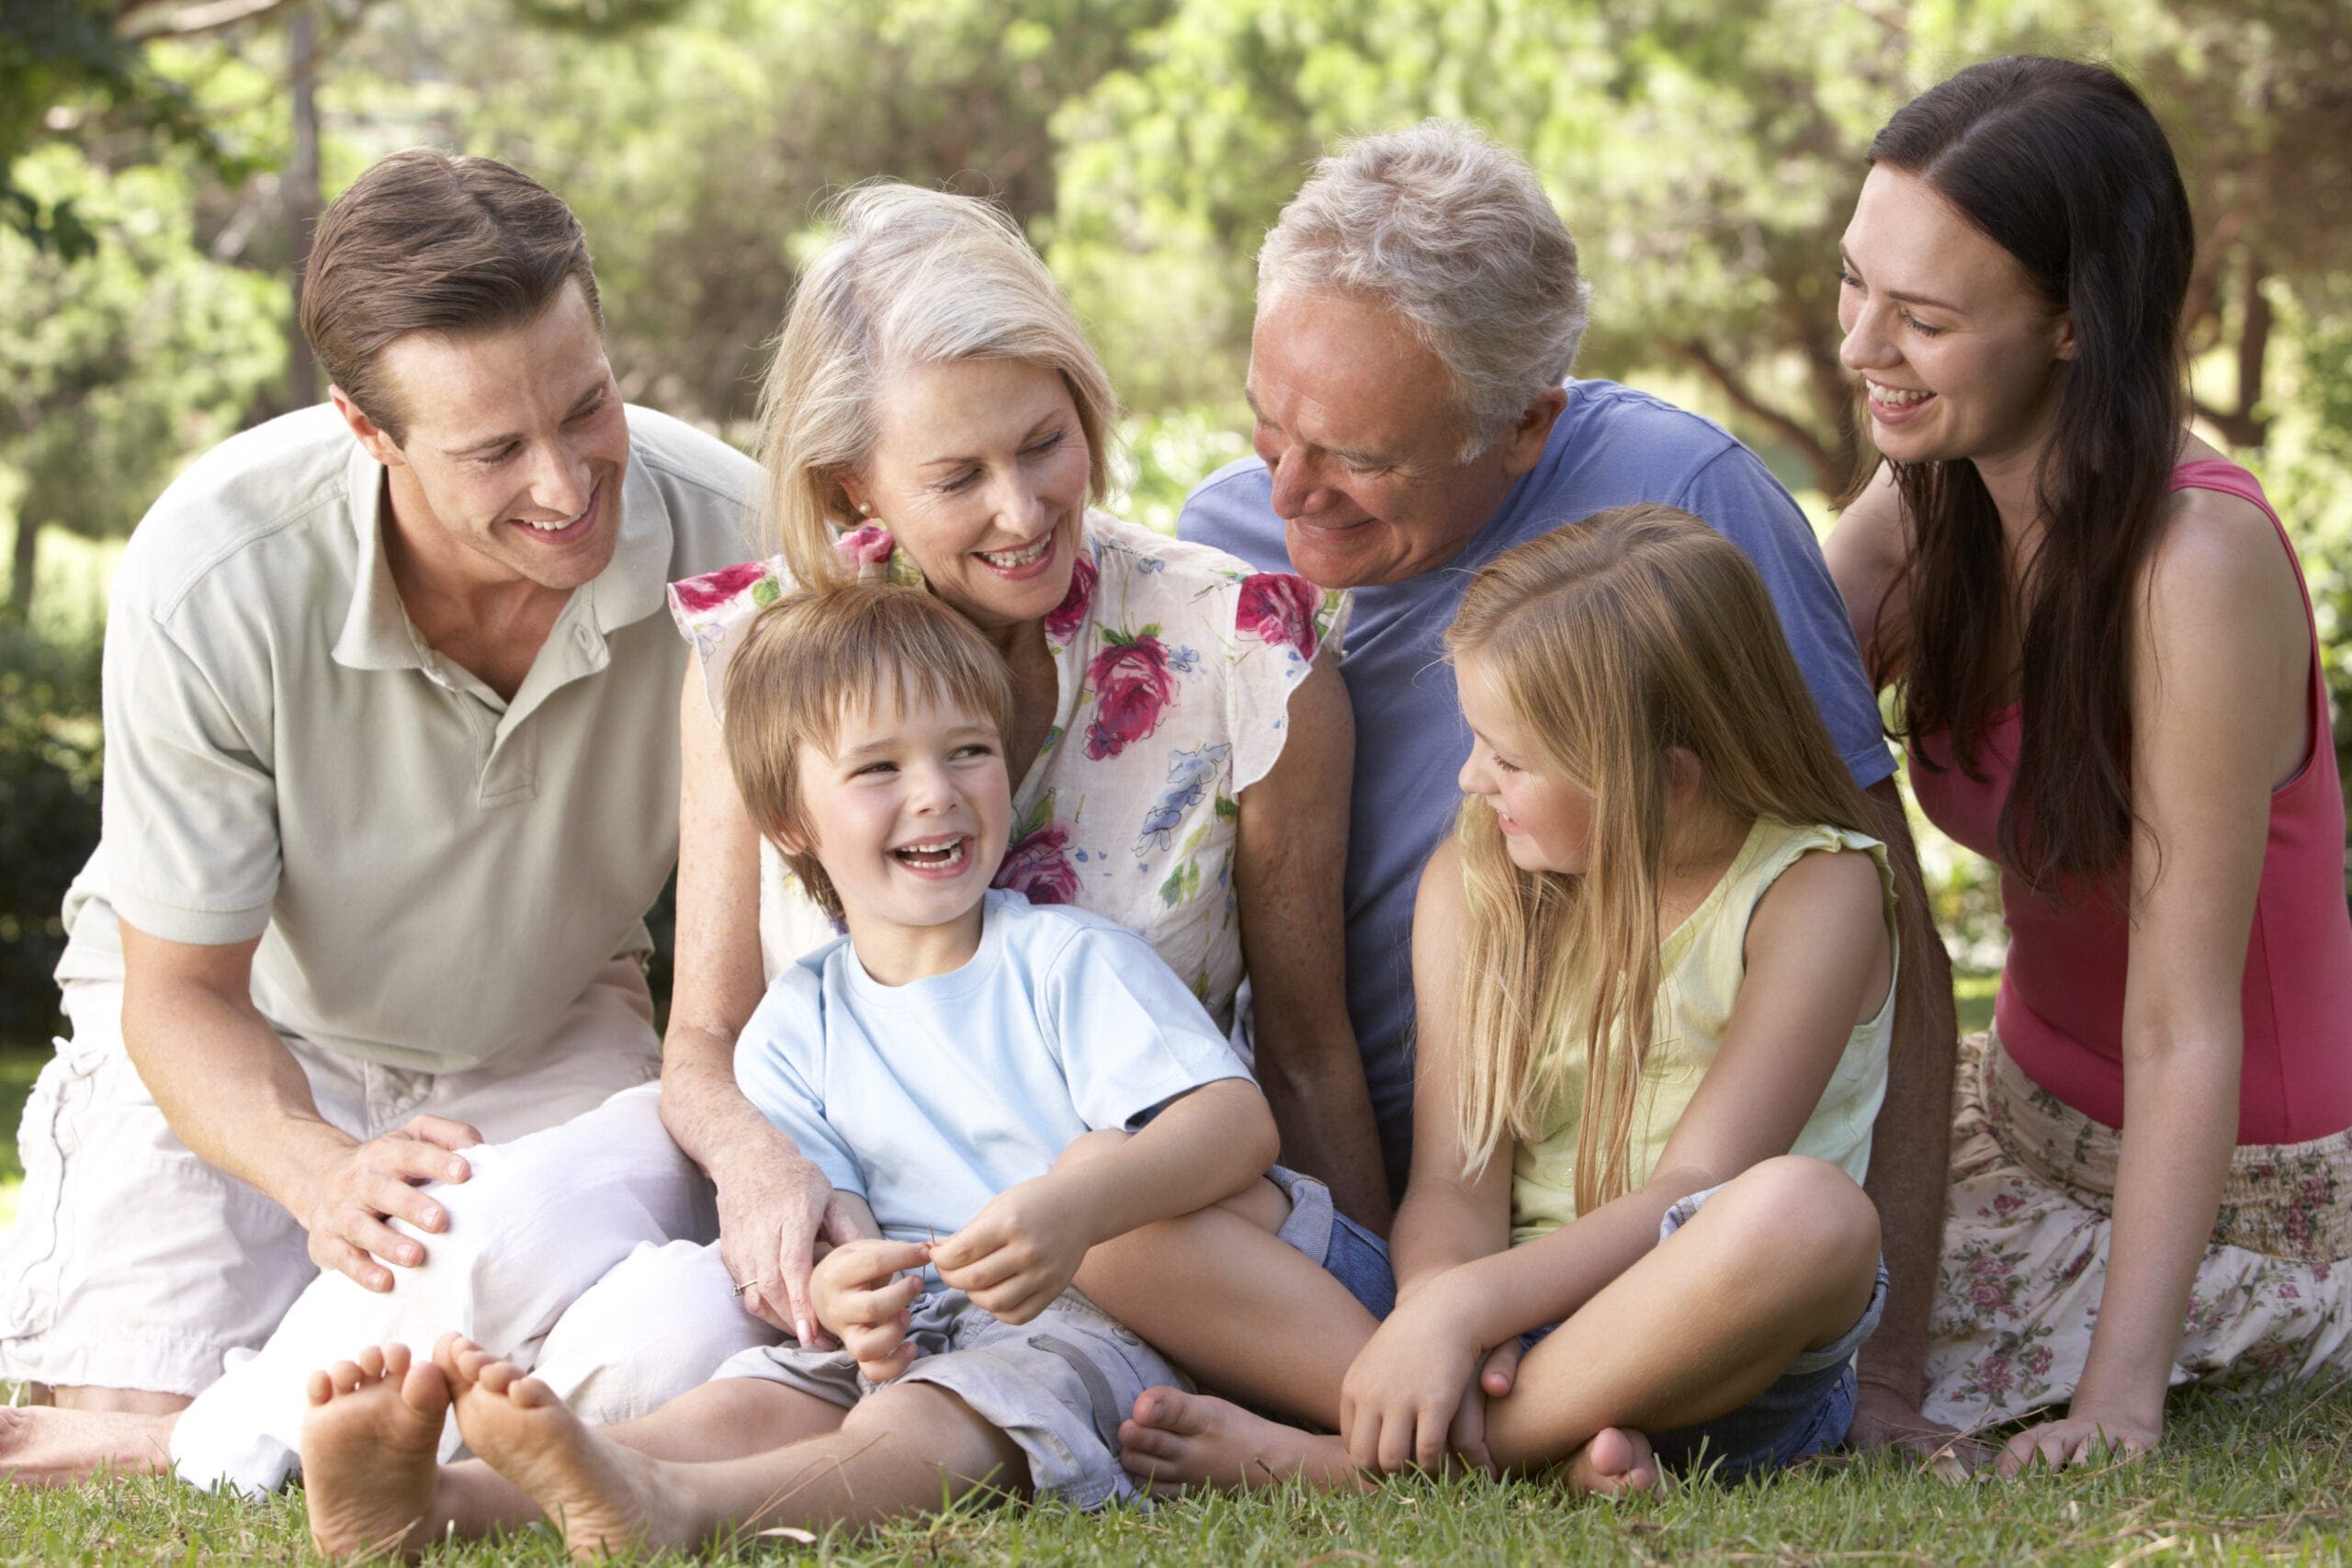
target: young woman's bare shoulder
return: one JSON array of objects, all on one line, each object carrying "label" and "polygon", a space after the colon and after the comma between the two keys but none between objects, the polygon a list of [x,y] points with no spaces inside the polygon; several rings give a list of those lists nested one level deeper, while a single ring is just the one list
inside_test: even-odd
[{"label": "young woman's bare shoulder", "polygon": [[1857,640],[1874,684],[1884,684],[1900,674],[1896,665],[1906,611],[1902,593],[1908,547],[1902,501],[1890,467],[1883,466],[1861,493],[1844,510],[1823,545],[1825,558],[1853,626]]},{"label": "young woman's bare shoulder", "polygon": [[2276,640],[2280,647],[2308,648],[2301,593],[2293,566],[2270,519],[2250,500],[2217,490],[2188,489],[2175,492],[2167,505],[2165,520],[2145,568],[2143,604],[2150,635],[2159,648],[2175,643],[2182,633],[2199,640],[2218,630],[2231,636]]}]

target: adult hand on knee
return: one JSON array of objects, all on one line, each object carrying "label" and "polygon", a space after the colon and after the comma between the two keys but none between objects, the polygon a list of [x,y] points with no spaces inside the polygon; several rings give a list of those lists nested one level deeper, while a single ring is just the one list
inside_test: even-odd
[{"label": "adult hand on knee", "polygon": [[447,1223],[446,1212],[420,1188],[430,1182],[463,1182],[470,1169],[456,1152],[482,1143],[481,1133],[468,1124],[433,1116],[418,1116],[393,1134],[350,1145],[310,1177],[294,1215],[307,1229],[309,1256],[322,1269],[342,1272],[370,1292],[390,1292],[394,1279],[383,1263],[413,1268],[426,1260],[422,1244],[393,1230],[386,1221],[395,1217],[420,1231],[436,1232]]},{"label": "adult hand on knee", "polygon": [[810,1281],[819,1241],[840,1247],[863,1235],[824,1172],[786,1142],[775,1149],[715,1169],[722,1259],[730,1278],[739,1282],[744,1311],[809,1347],[824,1348],[831,1343],[814,1305]]}]

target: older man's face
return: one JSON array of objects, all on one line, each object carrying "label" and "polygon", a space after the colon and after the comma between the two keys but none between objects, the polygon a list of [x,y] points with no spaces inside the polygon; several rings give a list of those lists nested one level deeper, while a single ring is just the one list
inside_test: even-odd
[{"label": "older man's face", "polygon": [[1272,508],[1284,521],[1288,556],[1294,570],[1323,587],[1337,588],[1401,581],[1444,564],[1495,514],[1515,478],[1542,449],[1510,434],[1467,462],[1459,461],[1465,437],[1450,407],[1448,378],[1437,357],[1385,309],[1345,297],[1283,290],[1265,304],[1255,324],[1247,394],[1255,417],[1253,446],[1272,474]]}]

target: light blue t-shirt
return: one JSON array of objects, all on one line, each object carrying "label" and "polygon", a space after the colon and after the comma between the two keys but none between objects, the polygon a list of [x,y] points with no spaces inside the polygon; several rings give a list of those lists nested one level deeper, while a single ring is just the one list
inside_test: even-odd
[{"label": "light blue t-shirt", "polygon": [[948,1236],[1003,1190],[1043,1174],[1071,1142],[1090,1131],[1128,1129],[1166,1101],[1215,1080],[1250,1077],[1197,999],[1138,935],[1075,907],[1034,907],[1017,891],[987,894],[982,938],[973,958],[952,973],[888,987],[868,976],[845,936],[781,970],[738,1040],[734,1071],[745,1096],[842,1190],[864,1196],[887,1236],[911,1242]]},{"label": "light blue t-shirt", "polygon": [[[1400,583],[1356,588],[1343,671],[1354,710],[1356,744],[1345,903],[1348,1006],[1366,1072],[1392,1190],[1402,1190],[1410,1145],[1413,992],[1409,964],[1411,916],[1421,867],[1450,824],[1461,799],[1455,777],[1471,742],[1442,642],[1472,572],[1496,556],[1555,526],[1617,505],[1658,502],[1690,512],[1733,540],[1758,566],[1828,730],[1860,785],[1870,787],[1894,770],[1846,612],[1805,516],[1761,462],[1719,425],[1655,397],[1606,380],[1570,380],[1567,403],[1537,465],[1517,481],[1493,519],[1445,566]],[[1189,496],[1177,525],[1180,536],[1219,547],[1267,570],[1289,570],[1283,521],[1271,510],[1271,475],[1253,457],[1220,468]]]}]

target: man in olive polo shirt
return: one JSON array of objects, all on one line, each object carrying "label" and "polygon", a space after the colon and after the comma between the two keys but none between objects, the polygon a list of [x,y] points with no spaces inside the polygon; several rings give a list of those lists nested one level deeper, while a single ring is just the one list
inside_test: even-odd
[{"label": "man in olive polo shirt", "polygon": [[[61,1406],[153,1416],[178,1409],[270,1328],[321,1268],[388,1291],[392,1269],[420,1263],[443,1214],[417,1182],[465,1178],[464,1147],[550,1126],[658,1074],[641,924],[676,856],[677,707],[687,651],[663,613],[665,582],[740,559],[759,473],[748,458],[665,416],[624,407],[602,348],[596,288],[579,226],[559,198],[503,164],[418,150],[373,166],[321,220],[304,285],[303,328],[334,382],[333,403],[273,420],[201,458],[155,503],[125,552],[107,628],[104,840],[67,900],[71,942],[59,973],[74,1035],[40,1077],[25,1122],[19,1222],[0,1248],[0,1379],[46,1385]],[[28,1412],[0,1435],[0,1472],[40,1461],[39,1419],[71,1421],[68,1412]]]}]

